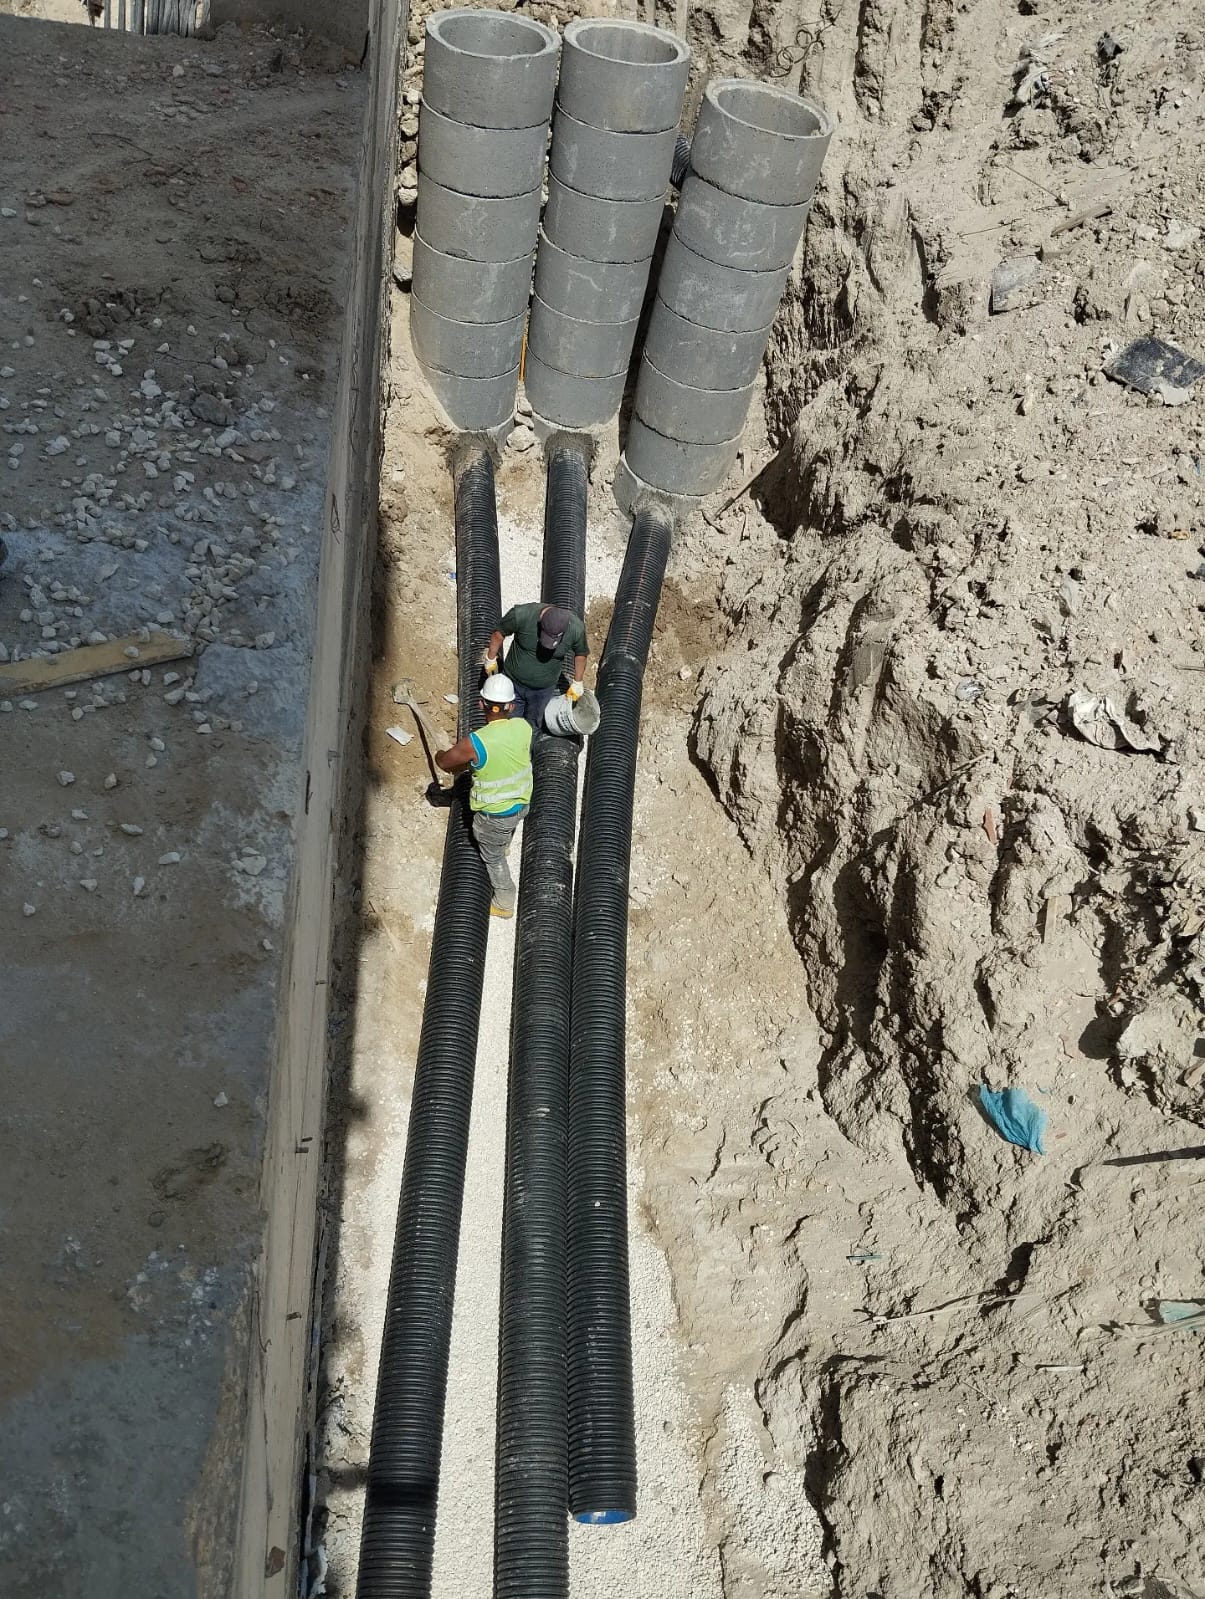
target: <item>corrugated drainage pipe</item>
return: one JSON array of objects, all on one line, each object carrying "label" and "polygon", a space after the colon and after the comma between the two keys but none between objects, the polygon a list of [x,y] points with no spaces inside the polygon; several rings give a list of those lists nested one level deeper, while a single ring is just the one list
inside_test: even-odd
[{"label": "corrugated drainage pipe", "polygon": [[670,547],[671,524],[662,510],[650,504],[638,511],[633,524],[597,680],[603,721],[589,743],[574,908],[574,975],[570,1030],[568,1263],[569,1349],[568,1378],[570,1510],[580,1522],[625,1522],[636,1514],[636,1469],[628,1271],[625,1101],[626,959],[631,832],[643,677]]},{"label": "corrugated drainage pipe", "polygon": [[[490,884],[471,835],[466,783],[461,779],[449,813],[425,1004],[414,1079],[369,1461],[357,1587],[358,1599],[427,1599],[430,1589],[453,1304],[474,1071],[489,920]],[[478,724],[478,659],[500,612],[499,559],[493,461],[478,441],[467,441],[456,464],[455,503],[461,734]]]},{"label": "corrugated drainage pipe", "polygon": [[[566,1158],[570,1000],[572,968],[572,860],[580,739],[543,734],[533,742],[534,794],[524,826],[515,954],[504,1195],[495,1489],[495,1599],[566,1599],[568,1592],[566,1378]],[[548,443],[542,599],[580,615],[583,609],[588,458],[586,441],[559,434]]]}]

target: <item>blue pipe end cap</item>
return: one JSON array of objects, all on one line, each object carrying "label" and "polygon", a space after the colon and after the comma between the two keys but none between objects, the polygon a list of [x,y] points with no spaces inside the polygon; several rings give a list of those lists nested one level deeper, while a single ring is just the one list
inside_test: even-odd
[{"label": "blue pipe end cap", "polygon": [[625,1523],[635,1519],[635,1513],[627,1510],[599,1510],[575,1513],[574,1518],[578,1523],[593,1525],[612,1525]]}]

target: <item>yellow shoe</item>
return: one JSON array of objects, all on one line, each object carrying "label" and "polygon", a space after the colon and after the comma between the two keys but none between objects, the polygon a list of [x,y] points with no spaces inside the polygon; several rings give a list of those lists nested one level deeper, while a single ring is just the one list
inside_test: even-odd
[{"label": "yellow shoe", "polygon": [[490,913],[493,916],[505,919],[511,919],[514,915],[514,909],[504,908],[495,901],[491,902]]}]

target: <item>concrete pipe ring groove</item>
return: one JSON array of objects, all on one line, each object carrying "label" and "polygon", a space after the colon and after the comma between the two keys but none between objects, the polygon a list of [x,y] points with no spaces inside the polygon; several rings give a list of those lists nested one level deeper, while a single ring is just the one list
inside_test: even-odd
[{"label": "concrete pipe ring groove", "polygon": [[746,79],[722,78],[707,84],[691,147],[691,167],[701,178],[730,193],[766,204],[797,205],[809,201],[812,196],[834,127],[831,117],[817,102],[781,88]]},{"label": "concrete pipe ring groove", "polygon": [[535,292],[551,309],[592,322],[624,322],[639,316],[643,303],[651,264],[648,258],[630,263],[598,261],[577,255],[563,249],[541,232],[536,262]]},{"label": "concrete pipe ring groove", "polygon": [[651,487],[670,494],[707,495],[721,486],[735,461],[740,435],[715,444],[698,444],[671,439],[650,428],[637,417],[632,417],[626,440],[624,457],[630,470]]},{"label": "concrete pipe ring groove", "polygon": [[708,389],[681,383],[659,370],[644,354],[641,361],[635,397],[635,413],[642,422],[664,436],[686,443],[718,445],[742,433],[756,384],[751,383],[739,388]]},{"label": "concrete pipe ring groove", "polygon": [[690,52],[685,42],[663,29],[640,22],[579,17],[565,28],[558,93],[558,103],[582,123],[617,132],[656,132],[678,127],[690,64]]},{"label": "concrete pipe ring groove", "polygon": [[545,234],[559,248],[599,262],[629,263],[650,260],[658,240],[665,208],[662,196],[640,201],[606,200],[585,194],[561,182],[550,172],[548,180],[548,199],[543,222]]},{"label": "concrete pipe ring groove", "polygon": [[618,413],[626,385],[627,369],[611,375],[586,377],[565,373],[545,362],[529,347],[526,356],[524,371],[524,390],[535,414],[544,422],[563,428],[578,430],[604,426]]},{"label": "concrete pipe ring groove", "polygon": [[677,138],[676,128],[652,132],[612,132],[581,122],[558,104],[554,116],[549,172],[561,182],[585,194],[608,200],[633,201],[663,200],[668,186]]},{"label": "concrete pipe ring groove", "polygon": [[427,21],[422,95],[433,109],[454,120],[502,130],[537,127],[550,119],[556,86],[560,42],[556,33],[541,23],[514,13],[456,8],[434,13]]},{"label": "concrete pipe ring groove", "polygon": [[445,116],[423,99],[419,111],[418,162],[420,174],[457,193],[488,198],[508,198],[528,194],[541,186],[548,132],[544,124],[529,128],[504,129],[483,127]]},{"label": "concrete pipe ring groove", "polygon": [[539,229],[541,190],[537,187],[522,195],[500,198],[488,198],[456,192],[436,182],[420,170],[418,178],[417,230],[428,244],[448,255],[476,262],[497,263],[533,253]]}]

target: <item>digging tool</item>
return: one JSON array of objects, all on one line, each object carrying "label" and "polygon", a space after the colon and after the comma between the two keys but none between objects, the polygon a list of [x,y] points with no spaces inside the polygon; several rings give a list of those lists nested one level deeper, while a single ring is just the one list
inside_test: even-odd
[{"label": "digging tool", "polygon": [[445,786],[440,779],[440,773],[433,760],[432,748],[441,753],[452,747],[453,742],[438,724],[429,717],[417,698],[417,688],[412,678],[403,678],[394,685],[392,693],[393,703],[408,707],[412,712],[418,726],[420,737],[432,776],[432,782],[427,791],[428,800],[437,804],[452,792],[452,785]]}]

